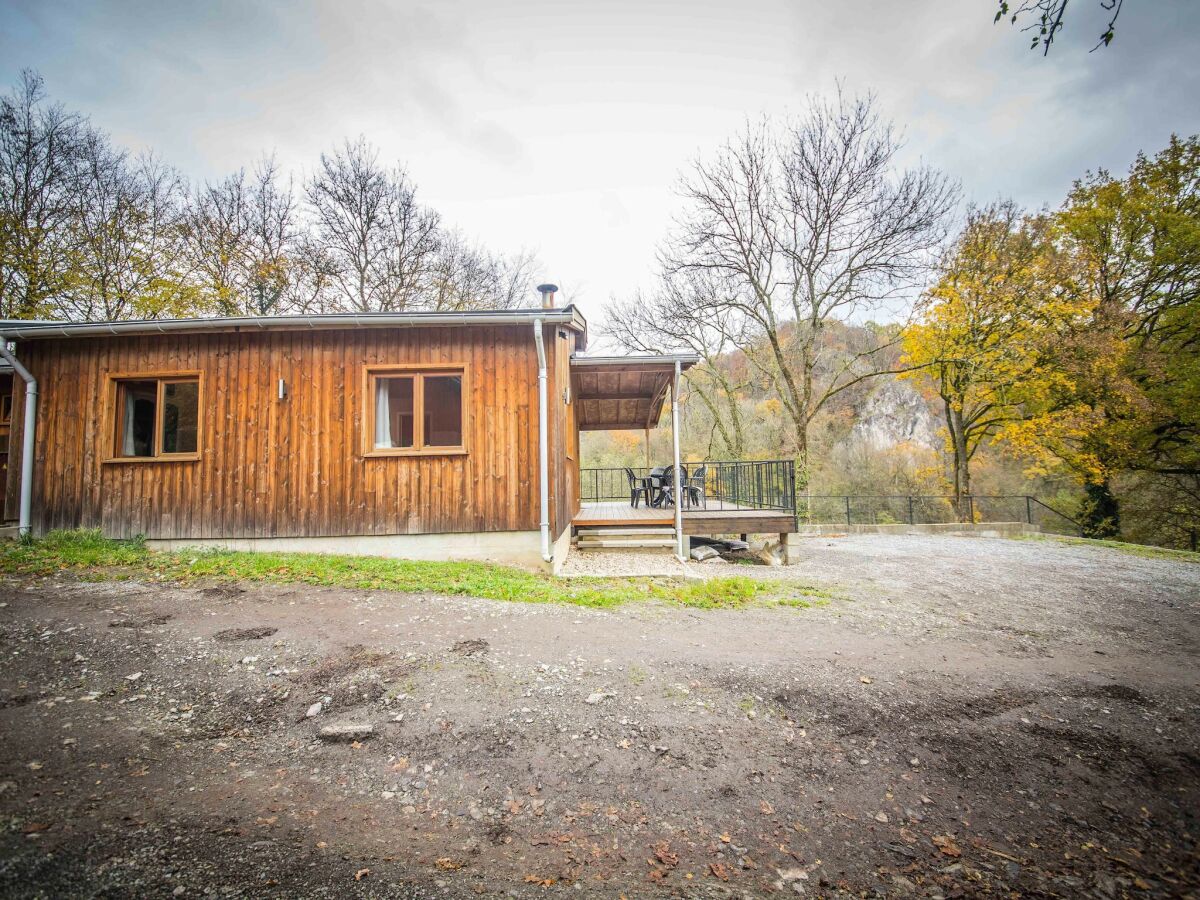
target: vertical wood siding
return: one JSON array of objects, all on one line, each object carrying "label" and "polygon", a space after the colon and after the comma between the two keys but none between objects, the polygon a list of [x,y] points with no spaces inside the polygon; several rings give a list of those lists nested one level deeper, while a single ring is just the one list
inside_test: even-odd
[{"label": "vertical wood siding", "polygon": [[567,329],[551,329],[546,341],[547,352],[551,353],[552,369],[548,374],[550,411],[551,532],[558,536],[570,523],[579,508],[578,475],[578,431],[574,416],[574,397],[569,405],[563,401],[569,394],[571,383],[570,358],[575,345],[575,333]]},{"label": "vertical wood siding", "polygon": [[[21,343],[18,352],[40,383],[34,499],[35,530],[101,527],[109,536],[163,538],[278,537],[532,530],[538,527],[536,350],[528,326],[283,331],[34,341]],[[401,363],[460,364],[467,366],[466,455],[371,458],[362,457],[364,417],[363,366]],[[110,373],[162,372],[177,368],[202,372],[201,457],[198,461],[106,463],[113,439],[107,377]],[[558,358],[568,347],[548,328],[546,349],[552,352],[551,411],[552,530],[556,536],[569,522],[575,500],[559,497],[567,416],[561,408],[568,362]],[[16,464],[11,466],[6,506],[15,513]],[[12,433],[19,434],[23,390],[18,386]],[[286,380],[288,399],[276,400],[278,378]]]}]

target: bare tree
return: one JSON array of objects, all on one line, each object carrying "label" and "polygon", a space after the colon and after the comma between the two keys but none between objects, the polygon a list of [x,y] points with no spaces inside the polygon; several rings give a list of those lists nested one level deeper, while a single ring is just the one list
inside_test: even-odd
[{"label": "bare tree", "polygon": [[880,120],[872,97],[849,99],[840,94],[834,103],[812,100],[804,117],[775,126],[768,121],[749,126],[711,159],[698,161],[679,188],[687,206],[659,257],[667,277],[702,275],[711,286],[708,302],[696,312],[728,331],[778,396],[791,425],[795,452],[802,465],[807,463],[809,423],[831,398],[867,378],[893,371],[879,345],[834,356],[823,339],[827,322],[860,318],[903,301],[924,281],[945,234],[945,222],[956,201],[957,190],[943,175],[923,165],[901,170],[896,163],[901,145],[891,125]]},{"label": "bare tree", "polygon": [[298,226],[291,178],[282,182],[274,157],[261,161],[251,175],[249,201],[249,232],[247,270],[247,293],[250,309],[256,316],[284,312],[295,281],[299,277],[297,257]]},{"label": "bare tree", "polygon": [[249,173],[242,169],[217,183],[205,185],[195,197],[188,212],[186,232],[192,263],[209,306],[224,315],[268,315],[284,312],[297,300],[297,281],[302,278],[301,243],[292,183],[281,178],[275,159],[267,156]]},{"label": "bare tree", "polygon": [[363,138],[322,156],[317,170],[305,187],[313,228],[313,240],[320,246],[322,258],[327,262],[333,294],[329,301],[334,307],[362,311],[399,311],[421,307],[428,297],[429,283],[438,251],[439,215],[418,205],[414,187],[403,168],[388,169],[379,164],[378,153]]},{"label": "bare tree", "polygon": [[25,69],[12,93],[0,99],[0,315],[27,318],[53,314],[54,298],[62,291],[70,270],[72,246],[71,222],[74,212],[72,197],[78,184],[80,144],[89,127],[84,119],[59,105],[46,103],[43,81],[36,73]]},{"label": "bare tree", "polygon": [[625,301],[614,301],[608,308],[603,334],[627,352],[659,354],[684,349],[701,356],[702,364],[688,371],[687,385],[708,411],[713,422],[709,439],[709,455],[718,454],[731,459],[741,458],[746,449],[746,436],[739,400],[746,383],[732,374],[730,356],[748,342],[740,330],[746,319],[719,304],[712,292],[720,287],[701,273],[662,278],[658,291],[651,294],[638,293]]},{"label": "bare tree", "polygon": [[491,253],[469,242],[458,231],[444,232],[438,239],[438,251],[432,263],[428,294],[422,303],[430,309],[451,311],[482,308],[497,309],[511,308],[530,302],[533,292],[534,272],[537,266],[535,256],[527,250],[512,256]]}]

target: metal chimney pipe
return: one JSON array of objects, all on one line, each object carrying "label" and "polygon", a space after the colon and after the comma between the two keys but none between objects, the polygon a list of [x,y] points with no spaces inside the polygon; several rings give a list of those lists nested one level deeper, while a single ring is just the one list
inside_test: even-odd
[{"label": "metal chimney pipe", "polygon": [[554,284],[542,284],[537,287],[537,290],[541,296],[542,309],[553,309],[555,294],[558,290],[558,286]]}]

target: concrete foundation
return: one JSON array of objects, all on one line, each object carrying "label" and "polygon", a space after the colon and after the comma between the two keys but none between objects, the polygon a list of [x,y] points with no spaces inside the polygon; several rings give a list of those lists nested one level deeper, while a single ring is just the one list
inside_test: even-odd
[{"label": "concrete foundation", "polygon": [[[541,556],[540,533],[536,531],[514,532],[453,533],[402,535],[365,535],[302,537],[148,540],[145,544],[152,549],[215,548],[255,552],[296,552],[375,556],[401,559],[434,561],[459,560],[491,562],[534,569],[551,569]],[[553,546],[557,565],[561,565],[569,545],[570,536],[568,528]]]},{"label": "concrete foundation", "polygon": [[552,574],[559,574],[571,550],[571,528],[567,527],[560,536],[556,539],[552,545],[552,554],[553,558],[550,566]]},{"label": "concrete foundation", "polygon": [[931,524],[845,525],[824,524],[820,525],[800,525],[797,534],[801,536],[831,536],[849,534],[889,534],[930,535],[937,534],[985,536],[999,537],[1040,533],[1038,526],[1020,522],[1001,522],[997,523],[935,523]]},{"label": "concrete foundation", "polygon": [[793,565],[799,562],[799,534],[787,532],[789,533],[780,533],[779,537],[781,556],[781,561],[783,565]]}]

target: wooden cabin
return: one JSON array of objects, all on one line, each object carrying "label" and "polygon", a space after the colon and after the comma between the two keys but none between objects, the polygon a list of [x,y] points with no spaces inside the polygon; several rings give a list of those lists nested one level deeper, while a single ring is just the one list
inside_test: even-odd
[{"label": "wooden cabin", "polygon": [[[588,359],[586,322],[574,308],[551,308],[486,312],[294,316],[103,323],[1,322],[0,336],[15,345],[7,404],[0,409],[6,468],[5,519],[20,519],[26,386],[21,367],[37,384],[27,528],[35,535],[54,529],[97,528],[115,539],[142,536],[153,546],[205,546],[357,553],[428,559],[484,559],[535,565],[562,562],[582,512],[579,429],[656,426],[679,373],[695,361],[686,357]],[[681,510],[674,511],[678,548],[683,549]],[[755,531],[784,530],[779,515]],[[655,521],[670,521],[671,511],[659,509]]]}]

